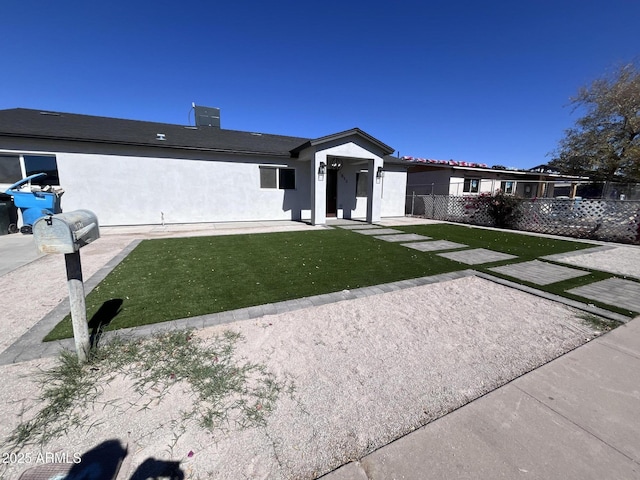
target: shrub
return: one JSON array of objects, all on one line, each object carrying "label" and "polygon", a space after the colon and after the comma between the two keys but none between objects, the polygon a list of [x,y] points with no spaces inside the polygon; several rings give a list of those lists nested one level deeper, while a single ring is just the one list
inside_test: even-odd
[{"label": "shrub", "polygon": [[521,216],[521,199],[515,196],[506,194],[501,190],[497,190],[491,197],[488,204],[487,212],[493,220],[496,227],[503,228],[513,228],[518,220]]}]

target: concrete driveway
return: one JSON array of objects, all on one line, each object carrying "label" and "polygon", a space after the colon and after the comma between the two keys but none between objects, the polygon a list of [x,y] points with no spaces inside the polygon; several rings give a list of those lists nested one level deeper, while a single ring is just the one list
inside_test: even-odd
[{"label": "concrete driveway", "polygon": [[43,255],[37,252],[32,235],[23,235],[19,234],[13,234],[0,236],[0,276],[10,272],[35,260]]}]

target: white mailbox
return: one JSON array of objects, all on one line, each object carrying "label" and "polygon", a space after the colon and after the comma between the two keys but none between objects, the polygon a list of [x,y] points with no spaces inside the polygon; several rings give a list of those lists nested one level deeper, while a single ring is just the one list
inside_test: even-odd
[{"label": "white mailbox", "polygon": [[92,242],[100,237],[99,226],[96,215],[88,210],[76,210],[69,212],[42,217],[33,224],[33,233],[36,246],[41,253],[60,253],[67,254],[76,252],[84,246]]}]

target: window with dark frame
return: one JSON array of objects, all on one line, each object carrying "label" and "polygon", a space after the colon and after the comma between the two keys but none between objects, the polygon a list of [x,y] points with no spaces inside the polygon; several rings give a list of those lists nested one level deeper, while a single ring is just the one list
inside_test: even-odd
[{"label": "window with dark frame", "polygon": [[478,193],[479,191],[480,179],[474,178],[465,178],[464,181],[463,188],[463,192],[466,193]]},{"label": "window with dark frame", "polygon": [[295,169],[291,168],[279,168],[279,184],[278,189],[288,189],[292,190],[295,189]]},{"label": "window with dark frame", "polygon": [[25,165],[26,175],[27,176],[33,175],[39,173],[46,173],[46,177],[30,182],[33,184],[44,186],[45,185],[60,185],[58,173],[56,158],[51,156],[25,155],[23,156]]},{"label": "window with dark frame", "polygon": [[22,179],[22,174],[20,162],[20,157],[16,155],[4,155],[0,154],[0,183],[13,184]]},{"label": "window with dark frame", "polygon": [[356,175],[356,197],[367,197],[368,172],[357,172]]}]

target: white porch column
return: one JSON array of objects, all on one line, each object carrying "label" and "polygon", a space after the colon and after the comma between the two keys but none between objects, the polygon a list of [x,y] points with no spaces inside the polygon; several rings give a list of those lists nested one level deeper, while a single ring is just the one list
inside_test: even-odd
[{"label": "white porch column", "polygon": [[383,161],[380,157],[374,159],[368,160],[368,174],[367,197],[367,208],[366,221],[369,223],[379,222],[381,218],[382,186],[382,178],[376,178],[378,167],[383,167]]},{"label": "white porch column", "polygon": [[315,153],[314,157],[311,160],[311,177],[310,181],[311,187],[311,225],[321,225],[326,224],[326,190],[327,174],[324,175],[322,180],[318,173],[320,167],[320,163],[323,161],[327,169],[327,159],[326,154],[320,153]]}]

